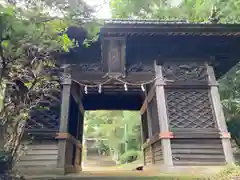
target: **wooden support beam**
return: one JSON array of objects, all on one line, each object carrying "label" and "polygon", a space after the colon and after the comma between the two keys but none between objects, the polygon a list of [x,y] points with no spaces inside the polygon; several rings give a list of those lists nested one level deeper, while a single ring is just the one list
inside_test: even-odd
[{"label": "wooden support beam", "polygon": [[[219,129],[221,133],[222,132],[228,133],[228,131],[224,115],[223,109],[221,103],[220,97],[217,86],[210,86],[210,94],[212,99],[212,103],[216,119],[217,124]],[[235,162],[232,150],[231,143],[229,138],[222,138],[222,143],[225,156],[225,157],[227,164],[234,164]],[[215,76],[213,67],[207,64],[207,70],[210,84],[217,84],[217,82]]]},{"label": "wooden support beam", "polygon": [[[169,130],[168,118],[167,113],[166,103],[165,96],[164,83],[162,82],[163,80],[162,67],[161,65],[157,65],[155,61],[155,69],[156,77],[160,77],[156,79],[156,93],[157,103],[158,115],[160,131],[161,133],[164,132],[168,132]],[[162,139],[161,142],[163,151],[164,165],[171,166],[173,165],[172,156],[170,139]]]},{"label": "wooden support beam", "polygon": [[[77,67],[76,69],[72,69],[72,78],[77,81],[82,82],[99,83],[107,80],[109,78],[104,76],[107,74],[103,72],[81,72]],[[125,78],[123,79],[126,80],[129,82],[133,82],[131,83],[138,82],[145,82],[150,80],[154,78],[154,73],[152,72],[131,72],[127,73]]]},{"label": "wooden support beam", "polygon": [[140,111],[141,114],[145,113],[146,109],[147,111],[148,103],[150,103],[155,95],[155,85],[154,83],[150,90],[146,95],[145,99],[141,108]]}]

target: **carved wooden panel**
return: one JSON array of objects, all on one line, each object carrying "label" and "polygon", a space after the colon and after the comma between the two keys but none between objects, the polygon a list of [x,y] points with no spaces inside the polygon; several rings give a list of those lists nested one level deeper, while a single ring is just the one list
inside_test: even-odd
[{"label": "carved wooden panel", "polygon": [[108,57],[108,68],[109,72],[121,72],[121,58],[120,45],[119,41],[115,40],[111,41],[110,42]]},{"label": "carved wooden panel", "polygon": [[164,78],[171,80],[180,81],[207,81],[208,79],[207,71],[206,67],[204,63],[193,62],[189,62],[183,63],[173,62],[175,63],[164,63],[163,68],[163,74]]},{"label": "carved wooden panel", "polygon": [[127,72],[129,73],[134,72],[152,72],[153,74],[154,70],[154,66],[153,62],[152,64],[146,64],[142,62],[138,62],[131,64],[127,64],[126,71]]},{"label": "carved wooden panel", "polygon": [[216,126],[215,120],[214,120],[212,108],[210,102],[208,89],[166,89],[166,99],[168,115],[169,123],[170,128],[215,128]]},{"label": "carved wooden panel", "polygon": [[92,63],[88,64],[79,64],[78,66],[78,70],[82,72],[103,72],[103,65],[100,63]]}]

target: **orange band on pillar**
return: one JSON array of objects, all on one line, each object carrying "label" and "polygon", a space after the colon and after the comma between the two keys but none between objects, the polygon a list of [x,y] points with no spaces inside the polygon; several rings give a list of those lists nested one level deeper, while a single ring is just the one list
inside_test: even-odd
[{"label": "orange band on pillar", "polygon": [[231,138],[231,134],[228,132],[220,132],[220,138],[226,138],[230,139]]},{"label": "orange band on pillar", "polygon": [[159,136],[160,139],[167,139],[174,138],[173,132],[162,132],[164,133],[160,133]]},{"label": "orange band on pillar", "polygon": [[56,139],[69,139],[69,134],[67,133],[57,133],[56,135]]}]

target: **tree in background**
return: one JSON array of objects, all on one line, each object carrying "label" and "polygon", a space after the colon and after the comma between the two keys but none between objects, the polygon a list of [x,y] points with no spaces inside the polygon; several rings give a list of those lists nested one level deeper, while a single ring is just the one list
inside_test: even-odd
[{"label": "tree in background", "polygon": [[191,21],[197,21],[201,22],[204,21],[208,21],[209,16],[211,15],[211,11],[212,7],[216,6],[218,12],[217,12],[220,18],[220,22],[239,22],[240,18],[239,10],[240,6],[239,7],[240,0],[151,0],[147,1],[143,0],[110,0],[110,6],[112,10],[113,17],[122,18],[137,18],[160,19],[164,20],[171,19],[185,19]]},{"label": "tree in background", "polygon": [[[121,156],[125,153],[131,152],[131,154],[138,154],[141,149],[141,140],[140,115],[138,112],[124,111],[90,111],[86,112],[85,119],[85,137],[96,137],[99,139],[107,139],[107,141],[101,141],[99,145],[102,150],[112,157],[118,164],[121,160]],[[126,158],[124,160],[129,157],[125,154]]]},{"label": "tree in background", "polygon": [[[6,174],[7,179],[11,179],[8,172],[11,170],[21,149],[21,140],[24,130],[26,122],[29,118],[30,111],[36,108],[42,108],[40,104],[46,96],[51,96],[51,91],[60,89],[59,76],[60,69],[55,65],[56,59],[56,55],[67,52],[78,44],[74,39],[70,39],[66,33],[68,27],[73,26],[80,27],[82,24],[80,20],[74,20],[82,17],[89,17],[92,11],[82,0],[53,1],[45,0],[20,0],[16,1],[12,0],[0,0],[0,78],[1,100],[2,98],[0,115],[1,131],[1,137],[4,136],[0,141],[0,167],[0,174]],[[4,179],[5,177],[0,177],[0,179]]]}]

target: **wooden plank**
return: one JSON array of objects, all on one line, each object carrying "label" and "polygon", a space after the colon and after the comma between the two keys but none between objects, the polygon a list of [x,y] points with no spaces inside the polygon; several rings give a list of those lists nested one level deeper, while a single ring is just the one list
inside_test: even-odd
[{"label": "wooden plank", "polygon": [[189,149],[191,148],[186,149],[178,148],[180,149],[172,148],[172,153],[175,154],[212,154],[214,155],[223,154],[223,150],[218,148],[216,149],[202,149],[204,148],[198,149]]},{"label": "wooden plank", "polygon": [[219,138],[220,136],[220,134],[211,133],[207,134],[199,133],[174,133],[174,135],[173,135],[175,139],[190,139],[188,138],[193,139],[204,139],[215,138]]},{"label": "wooden plank", "polygon": [[170,82],[172,81],[167,81],[165,87],[168,88],[175,88],[175,89],[179,88],[179,89],[188,87],[194,89],[199,89],[208,88],[208,82],[206,81],[200,82],[202,81],[193,81],[187,80],[189,81],[178,81]]},{"label": "wooden plank", "polygon": [[38,160],[36,161],[21,161],[17,163],[17,167],[21,166],[21,167],[25,166],[24,167],[44,166],[49,166],[56,165],[57,163],[57,161],[55,160],[50,161],[52,160]]},{"label": "wooden plank", "polygon": [[200,133],[198,132],[205,133],[218,133],[220,132],[219,129],[213,128],[173,128],[170,130],[174,133],[180,132],[193,133]]},{"label": "wooden plank", "polygon": [[51,155],[58,154],[58,149],[54,149],[50,150],[52,149],[48,150],[35,150],[29,149],[31,150],[27,150],[26,155],[36,155],[43,154],[47,154]]},{"label": "wooden plank", "polygon": [[[219,130],[223,132],[228,132],[224,115],[223,109],[221,105],[220,94],[219,96],[218,87],[216,86],[211,86],[210,88],[210,92],[212,100],[213,110],[214,108],[215,115]],[[234,164],[234,158],[232,149],[230,139],[223,138],[222,141],[222,143],[226,160],[227,163],[230,164]],[[214,70],[212,66],[208,65],[207,66],[207,70],[209,77],[209,83],[213,84],[216,83],[216,79],[214,74]]]},{"label": "wooden plank", "polygon": [[174,165],[179,166],[222,166],[227,164],[224,162],[207,162],[191,161],[174,161]]},{"label": "wooden plank", "polygon": [[158,156],[162,156],[163,155],[162,151],[158,151],[160,152],[154,152],[154,157]]},{"label": "wooden plank", "polygon": [[174,154],[173,157],[173,158],[176,157],[180,158],[180,160],[185,159],[183,160],[188,160],[190,161],[196,159],[220,159],[224,161],[225,160],[224,157],[223,153],[222,155],[215,155],[203,154],[205,155],[201,154],[176,154],[178,155]]},{"label": "wooden plank", "polygon": [[41,144],[43,145],[30,145],[29,144],[28,149],[35,150],[57,150],[58,148],[57,144],[49,145]]},{"label": "wooden plank", "polygon": [[155,83],[151,88],[149,92],[145,93],[145,97],[146,96],[142,106],[140,110],[141,115],[142,114],[145,113],[148,107],[148,103],[150,103],[155,95],[154,92],[155,94]]},{"label": "wooden plank", "polygon": [[31,161],[42,160],[40,161],[49,160],[56,160],[57,162],[57,154],[44,154],[40,155],[26,155],[21,158],[21,162],[24,161]]},{"label": "wooden plank", "polygon": [[[83,72],[79,71],[76,67],[76,69],[72,69],[72,78],[77,81],[81,82],[85,81],[86,82],[97,83],[97,84],[104,81],[108,79],[108,77],[106,77],[106,73],[104,72]],[[144,82],[149,81],[149,80],[154,78],[154,73],[152,72],[131,72],[127,73],[125,78],[123,78],[129,82],[133,82],[131,83],[138,82]]]},{"label": "wooden plank", "polygon": [[142,115],[146,112],[148,103],[148,101],[147,97],[146,97],[140,109],[140,114]]},{"label": "wooden plank", "polygon": [[171,144],[172,149],[181,149],[179,148],[184,149],[217,149],[222,148],[222,145],[221,144],[217,145],[219,144],[214,145],[208,144],[199,144],[201,145],[193,144]]},{"label": "wooden plank", "polygon": [[221,144],[221,140],[220,138],[218,139],[171,139],[171,143],[174,144],[195,144],[199,145],[206,144],[213,145],[217,144]]}]

